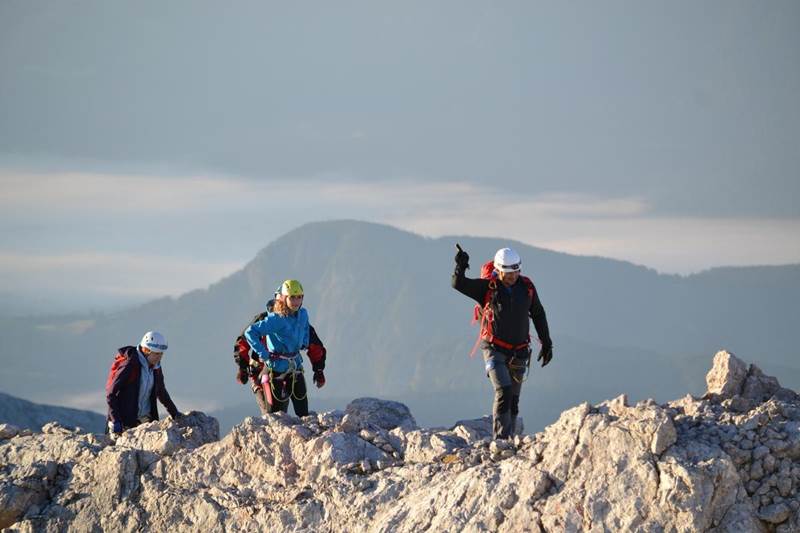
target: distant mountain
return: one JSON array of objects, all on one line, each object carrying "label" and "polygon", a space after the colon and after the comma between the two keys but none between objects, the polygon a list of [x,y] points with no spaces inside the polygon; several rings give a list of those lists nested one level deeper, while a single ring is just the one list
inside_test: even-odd
[{"label": "distant mountain", "polygon": [[800,314],[800,266],[716,269],[689,277],[666,275],[622,261],[566,255],[505,240],[458,236],[429,239],[383,225],[351,221],[306,224],[269,244],[242,270],[203,290],[192,291],[178,298],[163,298],[122,312],[83,320],[73,317],[36,322],[29,319],[0,319],[2,373],[0,387],[17,395],[42,394],[59,403],[95,390],[99,409],[103,404],[102,386],[116,348],[137,342],[146,329],[159,329],[167,335],[171,346],[163,362],[168,388],[182,410],[195,407],[213,411],[251,402],[251,415],[257,411],[248,388],[235,383],[231,343],[283,279],[293,277],[303,281],[310,317],[329,350],[326,388],[310,392],[311,403],[338,398],[372,395],[402,399],[428,424],[435,424],[439,413],[465,418],[489,412],[492,394],[479,357],[468,359],[478,331],[470,323],[472,302],[449,286],[456,240],[471,254],[472,274],[501,246],[512,245],[522,254],[524,272],[534,279],[545,307],[555,345],[554,361],[545,369],[534,367],[523,392],[521,409],[531,430],[540,428],[568,406],[585,400],[597,402],[626,391],[632,399],[651,394],[662,400],[704,387],[696,378],[717,350],[724,348],[757,362],[766,371],[778,374],[787,386],[800,389],[800,368],[794,346],[794,322]]},{"label": "distant mountain", "polygon": [[105,417],[93,412],[57,406],[40,404],[35,403],[2,393],[0,393],[0,423],[9,423],[21,428],[26,428],[36,431],[40,431],[41,427],[49,422],[55,421],[65,426],[82,427],[86,432],[103,433],[105,429]]}]

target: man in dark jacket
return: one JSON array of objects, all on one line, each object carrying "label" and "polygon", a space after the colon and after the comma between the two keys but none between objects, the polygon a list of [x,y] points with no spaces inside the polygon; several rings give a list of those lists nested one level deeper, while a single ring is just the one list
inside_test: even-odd
[{"label": "man in dark jacket", "polygon": [[493,407],[493,431],[495,439],[506,439],[514,436],[521,386],[530,363],[531,351],[528,319],[532,320],[541,343],[541,349],[537,358],[545,367],[552,359],[552,342],[545,313],[535,288],[530,279],[520,275],[521,260],[518,254],[510,248],[499,249],[492,264],[486,264],[493,269],[485,278],[473,279],[465,277],[465,272],[469,267],[469,255],[459,247],[455,259],[456,265],[452,280],[452,287],[479,303],[481,310],[481,326],[480,339],[487,375],[491,381],[495,391]]},{"label": "man in dark jacket", "polygon": [[114,435],[119,435],[123,430],[131,428],[143,423],[159,419],[156,398],[163,404],[172,418],[177,418],[181,415],[166,390],[160,362],[164,352],[168,346],[163,335],[153,330],[145,334],[138,346],[127,346],[119,349],[108,376],[106,386],[106,397],[108,408],[108,430]]}]

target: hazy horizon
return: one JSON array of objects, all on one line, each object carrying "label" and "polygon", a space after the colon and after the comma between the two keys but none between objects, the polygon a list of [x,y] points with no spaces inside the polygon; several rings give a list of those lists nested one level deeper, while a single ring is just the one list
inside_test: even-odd
[{"label": "hazy horizon", "polygon": [[346,219],[384,223],[431,238],[450,234],[506,238],[565,253],[613,258],[682,276],[719,266],[800,264],[800,106],[796,105],[800,88],[800,3],[789,1],[762,3],[735,1],[648,3],[628,1],[562,3],[558,2],[407,2],[396,7],[356,1],[309,5],[249,1],[225,8],[211,1],[142,2],[122,4],[85,1],[0,2],[0,312],[25,313],[108,310],[205,287],[238,270],[274,239],[307,222]]}]

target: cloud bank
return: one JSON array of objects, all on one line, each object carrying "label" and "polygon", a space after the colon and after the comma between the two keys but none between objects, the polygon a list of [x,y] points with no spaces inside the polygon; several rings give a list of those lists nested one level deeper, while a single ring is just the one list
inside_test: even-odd
[{"label": "cloud bank", "polygon": [[603,197],[584,194],[525,194],[506,189],[459,182],[440,182],[411,177],[393,181],[361,182],[338,174],[267,181],[225,176],[170,177],[79,173],[24,174],[7,172],[0,174],[0,220],[7,230],[0,240],[0,292],[73,290],[143,299],[178,294],[207,285],[241,268],[258,250],[287,231],[306,222],[342,218],[352,218],[385,223],[431,237],[452,234],[507,238],[566,253],[611,257],[645,265],[663,272],[685,274],[721,265],[783,264],[800,262],[800,219],[727,216],[691,217],[654,215],[646,197]]}]

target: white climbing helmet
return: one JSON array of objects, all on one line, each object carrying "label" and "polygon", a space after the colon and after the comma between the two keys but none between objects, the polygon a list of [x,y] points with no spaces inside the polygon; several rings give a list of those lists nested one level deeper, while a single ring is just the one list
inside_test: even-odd
[{"label": "white climbing helmet", "polygon": [[519,272],[521,265],[521,260],[519,255],[512,248],[502,248],[496,252],[494,259],[493,265],[496,270],[503,272]]},{"label": "white climbing helmet", "polygon": [[145,347],[152,351],[161,352],[166,351],[168,347],[166,339],[161,333],[154,331],[150,331],[145,333],[140,343],[140,347]]}]

